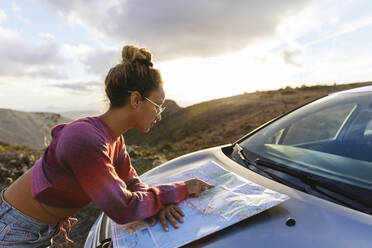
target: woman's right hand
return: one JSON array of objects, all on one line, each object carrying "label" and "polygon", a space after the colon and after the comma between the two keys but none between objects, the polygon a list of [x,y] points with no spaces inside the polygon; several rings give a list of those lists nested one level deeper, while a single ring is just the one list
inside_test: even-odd
[{"label": "woman's right hand", "polygon": [[195,178],[193,179],[192,179],[185,181],[185,183],[187,186],[188,192],[190,197],[197,197],[201,194],[200,193],[206,190],[214,187],[214,185],[211,185],[199,179]]}]

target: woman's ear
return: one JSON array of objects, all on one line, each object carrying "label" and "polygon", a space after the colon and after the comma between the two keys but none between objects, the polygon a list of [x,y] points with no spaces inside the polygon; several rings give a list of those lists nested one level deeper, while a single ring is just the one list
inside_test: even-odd
[{"label": "woman's ear", "polygon": [[141,98],[141,94],[137,91],[133,91],[129,97],[130,106],[135,109],[138,108],[141,102],[142,96]]}]

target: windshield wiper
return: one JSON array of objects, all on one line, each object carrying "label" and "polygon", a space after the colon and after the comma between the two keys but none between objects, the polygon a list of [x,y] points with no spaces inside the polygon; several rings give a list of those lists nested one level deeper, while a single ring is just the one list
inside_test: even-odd
[{"label": "windshield wiper", "polygon": [[[235,144],[234,149],[247,168],[257,173],[272,179],[295,189],[323,198],[325,197],[331,201],[372,215],[372,202],[370,198],[370,190],[365,189],[355,186],[330,179],[322,176],[316,175],[297,169],[289,167],[271,160],[260,158],[255,154],[249,157],[255,157],[255,160],[249,159],[246,154],[246,150],[238,144]],[[278,176],[278,172],[283,174]]]},{"label": "windshield wiper", "polygon": [[239,144],[235,144],[234,148],[245,165],[245,167],[257,173],[270,178],[283,184],[299,190],[301,191],[308,192],[308,190],[304,187],[282,177],[266,169],[259,166],[253,161],[248,158],[247,157],[244,153],[243,149]]},{"label": "windshield wiper", "polygon": [[280,171],[285,173],[296,177],[302,179],[300,180],[305,180],[309,178],[309,174],[299,170],[295,169],[289,167],[276,162],[260,158],[256,158],[255,162],[257,165],[269,168]]},{"label": "windshield wiper", "polygon": [[[370,191],[354,186],[344,183],[336,181],[326,178],[322,176],[316,175],[292,168],[286,166],[267,159],[258,158],[254,161],[257,165],[262,166],[283,172],[297,178],[305,184],[310,186],[312,190],[324,195],[332,200],[342,204],[351,208],[361,210],[370,214],[372,213],[370,195]],[[353,192],[362,192],[356,196]],[[361,198],[365,197],[366,201],[361,200]]]}]

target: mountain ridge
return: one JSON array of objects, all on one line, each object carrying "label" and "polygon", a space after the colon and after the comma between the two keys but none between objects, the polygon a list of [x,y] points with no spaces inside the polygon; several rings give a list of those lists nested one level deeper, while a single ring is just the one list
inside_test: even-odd
[{"label": "mountain ridge", "polygon": [[50,130],[52,127],[60,123],[70,122],[71,119],[61,116],[60,114],[47,112],[26,112],[9,109],[0,109],[0,141],[10,144],[17,145],[21,145],[37,149],[42,149],[46,147],[49,143],[51,139]]},{"label": "mountain ridge", "polygon": [[[372,85],[372,82],[349,83],[351,84],[304,86],[294,88],[288,87],[277,90],[267,91],[258,91],[251,93],[244,93],[239,95],[216,99],[199,103],[186,107],[181,107],[173,100],[168,99],[163,103],[166,108],[162,115],[162,120],[147,133],[142,133],[134,129],[127,131],[124,135],[127,145],[145,146],[155,151],[159,151],[166,154],[168,159],[185,153],[203,148],[234,142],[245,134],[273,118],[305,103],[333,92],[364,86]],[[48,112],[25,112],[8,109],[0,109],[0,141],[11,144],[17,144],[39,149],[45,148],[50,140],[50,128],[59,123],[65,123],[81,117],[67,118],[60,114]],[[86,115],[90,116],[100,114],[93,111]]]}]

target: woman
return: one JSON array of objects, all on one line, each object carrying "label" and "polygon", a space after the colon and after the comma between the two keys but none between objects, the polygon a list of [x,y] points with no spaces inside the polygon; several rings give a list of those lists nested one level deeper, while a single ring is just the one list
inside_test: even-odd
[{"label": "woman", "polygon": [[0,247],[44,247],[50,245],[52,237],[60,231],[68,239],[63,223],[67,223],[69,230],[76,220],[70,217],[92,201],[96,203],[110,218],[120,224],[152,217],[152,225],[156,222],[154,215],[158,217],[164,229],[168,230],[166,219],[177,229],[177,221],[182,222],[183,212],[174,205],[190,196],[197,196],[203,191],[214,186],[197,179],[150,187],[141,182],[132,166],[127,152],[122,134],[133,127],[147,133],[156,122],[161,120],[162,106],[165,97],[160,72],[152,67],[151,54],[147,49],[130,46],[125,46],[122,51],[123,61],[110,70],[105,80],[105,91],[110,104],[109,111],[98,117],[89,117],[66,124],[57,125],[51,130],[52,140],[44,154],[33,167],[6,189],[1,192],[0,219]]}]

